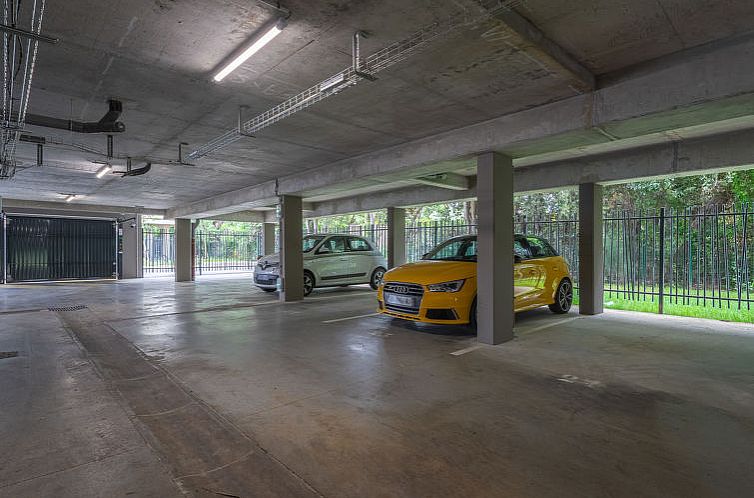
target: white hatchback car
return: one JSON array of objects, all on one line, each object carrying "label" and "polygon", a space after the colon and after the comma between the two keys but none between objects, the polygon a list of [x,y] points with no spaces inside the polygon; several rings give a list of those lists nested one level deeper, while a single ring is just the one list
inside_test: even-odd
[{"label": "white hatchback car", "polygon": [[[375,291],[382,281],[387,265],[385,257],[374,247],[373,243],[362,237],[345,234],[316,234],[303,237],[304,285],[304,295],[309,295],[315,287],[337,286],[368,283]],[[279,254],[260,256],[254,271],[254,284],[268,292],[277,290],[280,263]]]}]

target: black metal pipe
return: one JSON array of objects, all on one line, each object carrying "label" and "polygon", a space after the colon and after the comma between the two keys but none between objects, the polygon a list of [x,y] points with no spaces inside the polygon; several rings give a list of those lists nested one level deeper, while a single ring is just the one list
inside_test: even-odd
[{"label": "black metal pipe", "polygon": [[57,44],[60,40],[57,38],[51,37],[44,35],[39,34],[29,31],[10,26],[4,24],[0,24],[0,30],[12,34],[14,34],[21,37],[43,42],[53,44]]},{"label": "black metal pipe", "polygon": [[152,164],[149,161],[144,167],[135,169],[130,169],[127,171],[121,173],[122,177],[131,176],[139,176],[148,173],[151,169]]}]

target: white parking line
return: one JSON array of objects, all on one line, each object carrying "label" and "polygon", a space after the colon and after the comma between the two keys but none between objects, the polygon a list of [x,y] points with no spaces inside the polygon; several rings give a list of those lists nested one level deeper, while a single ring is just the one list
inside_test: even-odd
[{"label": "white parking line", "polygon": [[475,350],[479,349],[483,347],[483,345],[479,344],[477,345],[472,346],[456,351],[450,353],[450,354],[455,356],[459,356]]},{"label": "white parking line", "polygon": [[538,327],[535,327],[531,329],[525,329],[516,332],[527,334],[540,331],[559,325],[579,319],[582,317],[577,316],[575,317],[571,317],[560,320],[553,322],[546,323]]},{"label": "white parking line", "polygon": [[372,313],[370,314],[360,315],[330,320],[322,321],[322,323],[327,324],[356,319],[370,317],[379,315],[381,313]]}]

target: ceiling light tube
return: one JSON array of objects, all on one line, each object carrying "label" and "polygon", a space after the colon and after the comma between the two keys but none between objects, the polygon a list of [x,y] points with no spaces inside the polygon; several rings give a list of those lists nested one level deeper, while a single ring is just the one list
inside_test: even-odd
[{"label": "ceiling light tube", "polygon": [[107,173],[111,171],[112,169],[111,165],[107,164],[106,164],[96,172],[96,178],[100,178],[104,177]]},{"label": "ceiling light tube", "polygon": [[75,199],[76,195],[74,194],[70,194],[66,196],[65,200],[66,202],[70,202]]},{"label": "ceiling light tube", "polygon": [[287,24],[286,19],[278,19],[263,28],[258,32],[258,36],[253,37],[247,45],[215,74],[213,78],[215,82],[220,82],[227,76],[278,35]]}]

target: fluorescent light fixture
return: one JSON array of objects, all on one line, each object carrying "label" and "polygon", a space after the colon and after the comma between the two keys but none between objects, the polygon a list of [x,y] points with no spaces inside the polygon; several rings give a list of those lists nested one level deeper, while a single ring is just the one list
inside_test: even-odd
[{"label": "fluorescent light fixture", "polygon": [[66,202],[70,202],[75,199],[76,195],[74,194],[70,194],[66,196],[65,200]]},{"label": "fluorescent light fixture", "polygon": [[112,166],[108,164],[106,164],[96,172],[96,176],[97,178],[101,178],[105,176],[106,174],[112,170]]},{"label": "fluorescent light fixture", "polygon": [[228,63],[218,72],[214,76],[214,81],[220,82],[233,71],[277,36],[286,25],[285,19],[280,19],[260,30],[261,36],[255,36],[247,47],[243,50]]},{"label": "fluorescent light fixture", "polygon": [[319,86],[319,90],[323,92],[341,83],[345,80],[345,75],[342,73],[340,73],[331,77],[326,80],[322,81]]}]

